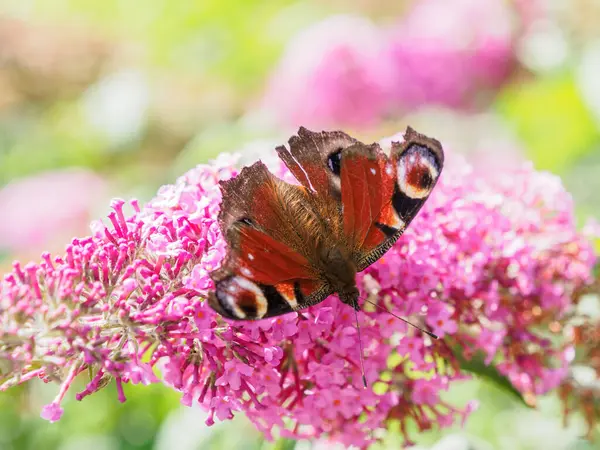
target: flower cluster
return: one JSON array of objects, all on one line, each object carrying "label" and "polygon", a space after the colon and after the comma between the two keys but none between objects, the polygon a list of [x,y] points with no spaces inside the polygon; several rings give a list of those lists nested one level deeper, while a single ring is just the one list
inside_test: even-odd
[{"label": "flower cluster", "polygon": [[266,108],[275,112],[283,122],[293,125],[319,126],[346,125],[356,126],[376,123],[388,108],[393,77],[392,73],[393,67],[389,58],[383,57],[386,51],[383,31],[379,29],[367,19],[359,16],[338,15],[328,18],[304,30],[291,40],[277,67],[273,71],[263,101]]},{"label": "flower cluster", "polygon": [[[476,404],[453,406],[444,399],[444,391],[466,376],[461,373],[457,348],[465,359],[482,356],[495,364],[529,400],[559,384],[565,373],[571,349],[553,343],[556,321],[569,307],[573,292],[589,282],[595,257],[589,243],[575,231],[572,202],[557,178],[525,167],[508,174],[481,176],[457,155],[449,154],[448,165],[430,200],[398,243],[376,263],[358,276],[363,297],[440,335],[435,341],[367,303],[359,314],[368,388],[362,386],[358,337],[352,310],[333,297],[305,311],[256,322],[229,322],[212,311],[204,300],[212,285],[209,275],[227,251],[216,220],[221,196],[218,181],[236,175],[233,161],[224,157],[209,165],[198,166],[158,193],[143,209],[132,201],[133,213],[126,214],[124,201],[115,201],[107,224],[95,223],[92,236],[73,240],[61,258],[44,254],[40,264],[15,265],[0,283],[0,390],[34,378],[61,383],[56,399],[42,411],[42,417],[55,422],[63,413],[61,402],[79,373],[92,374],[86,388],[75,395],[79,401],[115,380],[121,401],[125,401],[124,384],[162,381],[182,393],[182,404],[203,406],[209,413],[207,424],[231,418],[236,411],[244,412],[268,438],[275,435],[293,438],[326,436],[345,445],[367,446],[392,424],[398,424],[409,443],[408,427],[424,430],[463,421]],[[288,180],[290,176],[279,162],[271,164],[274,173]]]},{"label": "flower cluster", "polygon": [[[559,388],[559,394],[564,406],[563,410],[565,422],[572,413],[577,411],[581,413],[588,427],[587,437],[592,438],[594,430],[598,423],[598,400],[600,396],[600,281],[597,277],[595,282],[579,290],[574,296],[574,306],[566,317],[564,331],[567,338],[572,342],[574,349],[572,362],[569,368],[568,375],[563,379]],[[600,228],[594,231],[594,237],[600,237]]]},{"label": "flower cluster", "polygon": [[469,108],[481,103],[482,98],[502,84],[508,77],[513,66],[516,31],[510,8],[503,0],[494,0],[483,3],[477,0],[427,0],[418,2],[396,23],[389,27],[377,27],[364,17],[340,15],[328,18],[304,30],[292,39],[273,73],[264,98],[265,107],[275,112],[278,118],[291,125],[343,126],[368,126],[383,120],[388,115],[426,105],[433,104],[456,108]]},{"label": "flower cluster", "polygon": [[514,43],[516,36],[511,12],[504,1],[453,0],[449,2],[444,0],[426,0],[417,3],[405,18],[392,29],[387,48],[389,59],[394,66],[394,88],[391,93],[394,101],[400,108],[413,108],[425,104],[437,104],[455,108],[468,107],[481,102],[481,96],[499,87],[507,79],[513,64]]}]

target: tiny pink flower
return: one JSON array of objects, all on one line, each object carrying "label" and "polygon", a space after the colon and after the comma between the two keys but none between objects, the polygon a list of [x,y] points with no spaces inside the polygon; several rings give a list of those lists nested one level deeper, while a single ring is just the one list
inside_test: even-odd
[{"label": "tiny pink flower", "polygon": [[410,361],[418,363],[423,362],[424,350],[424,344],[422,338],[403,336],[400,342],[396,348],[399,355],[407,357]]},{"label": "tiny pink flower", "polygon": [[298,332],[297,318],[295,313],[292,313],[273,319],[271,331],[272,332],[272,336],[275,341],[279,341],[287,337],[293,336]]},{"label": "tiny pink flower", "polygon": [[281,391],[280,381],[281,379],[281,374],[274,368],[269,369],[265,368],[262,373],[262,385],[257,393],[259,394],[263,392],[260,391],[266,391],[269,396],[276,397]]},{"label": "tiny pink flower", "polygon": [[478,344],[479,348],[485,352],[486,356],[485,363],[490,364],[493,358],[502,344],[505,336],[506,332],[505,330],[494,331],[487,329],[483,329],[478,337]]},{"label": "tiny pink flower", "polygon": [[230,388],[234,390],[239,390],[241,385],[241,377],[251,376],[254,370],[249,366],[235,359],[233,359],[225,362],[223,375],[216,380],[215,385],[220,386],[229,385]]},{"label": "tiny pink flower", "polygon": [[263,351],[265,360],[270,364],[276,366],[280,363],[280,361],[283,356],[283,350],[277,346],[272,347],[264,347]]},{"label": "tiny pink flower", "polygon": [[415,403],[421,404],[436,405],[439,401],[439,392],[441,387],[439,382],[436,380],[416,380],[414,384],[412,394],[412,398]]},{"label": "tiny pink flower", "polygon": [[149,365],[145,363],[139,362],[135,364],[133,363],[129,364],[127,371],[128,375],[127,376],[128,380],[135,384],[140,384],[148,385],[159,381]]},{"label": "tiny pink flower", "polygon": [[451,318],[452,314],[447,307],[441,306],[430,307],[426,320],[431,327],[432,332],[440,337],[442,337],[448,334],[454,334],[458,328],[456,321]]},{"label": "tiny pink flower", "polygon": [[214,320],[214,315],[212,309],[204,302],[195,305],[194,321],[199,331],[200,330],[209,330]]},{"label": "tiny pink flower", "polygon": [[51,422],[55,422],[59,420],[62,416],[64,411],[62,407],[57,403],[53,402],[43,407],[40,415],[42,418]]},{"label": "tiny pink flower", "polygon": [[226,397],[214,397],[211,401],[210,407],[214,412],[219,420],[223,421],[224,420],[228,420],[233,418],[232,407],[232,403],[230,403],[230,399]]}]

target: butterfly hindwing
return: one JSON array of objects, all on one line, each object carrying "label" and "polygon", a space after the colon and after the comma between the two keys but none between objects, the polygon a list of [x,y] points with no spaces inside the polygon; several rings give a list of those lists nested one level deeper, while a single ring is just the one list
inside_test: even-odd
[{"label": "butterfly hindwing", "polygon": [[288,283],[282,283],[275,285],[268,285],[257,283],[252,280],[241,275],[231,274],[223,278],[215,280],[215,289],[209,295],[209,303],[211,307],[225,317],[236,320],[254,320],[277,316],[301,309],[320,302],[333,293],[326,284],[321,282],[302,280],[296,280],[292,282],[293,289],[291,293],[287,288]]},{"label": "butterfly hindwing", "polygon": [[290,206],[305,201],[305,193],[301,187],[287,184],[273,176],[261,162],[242,170],[238,176],[221,184],[223,197],[219,219],[222,230],[229,245],[228,253],[222,267],[211,274],[216,287],[209,297],[209,304],[222,315],[229,318],[249,320],[275,316],[308,306],[324,299],[331,291],[315,272],[306,257],[299,250],[300,236],[295,235]]}]

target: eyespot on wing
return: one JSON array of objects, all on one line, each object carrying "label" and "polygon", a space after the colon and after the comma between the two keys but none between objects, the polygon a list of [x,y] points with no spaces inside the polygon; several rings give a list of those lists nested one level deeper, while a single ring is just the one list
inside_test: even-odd
[{"label": "eyespot on wing", "polygon": [[397,163],[397,181],[399,189],[407,196],[414,199],[421,199],[427,197],[431,192],[440,174],[441,168],[434,152],[425,146],[416,143],[409,146],[399,157]]},{"label": "eyespot on wing", "polygon": [[442,171],[444,163],[444,153],[441,145],[439,141],[419,133],[410,127],[408,127],[404,135],[405,140],[402,142],[392,142],[391,160],[396,164],[397,172],[397,181],[400,188],[405,187],[402,191],[406,194],[412,193],[420,196],[415,198],[425,198],[433,188]]},{"label": "eyespot on wing", "polygon": [[219,313],[225,317],[240,320],[253,320],[263,318],[267,312],[268,308],[268,304],[267,299],[260,286],[248,279],[239,275],[235,275],[217,282],[215,286],[215,291],[210,293],[209,300],[209,305]]}]

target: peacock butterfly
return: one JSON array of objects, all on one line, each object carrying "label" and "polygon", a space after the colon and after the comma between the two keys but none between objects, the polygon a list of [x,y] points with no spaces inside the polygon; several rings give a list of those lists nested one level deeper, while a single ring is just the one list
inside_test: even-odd
[{"label": "peacock butterfly", "polygon": [[376,261],[395,243],[418,212],[434,188],[443,167],[444,155],[440,143],[408,128],[402,143],[393,143],[389,158],[377,144],[366,145],[340,131],[315,133],[302,127],[289,141],[289,148],[281,146],[276,149],[278,155],[300,184],[293,185],[276,178],[261,161],[243,169],[235,178],[221,182],[222,200],[219,223],[229,249],[222,266],[211,274],[215,287],[209,296],[209,305],[223,316],[231,319],[252,320],[271,317],[302,309],[320,302],[335,292],[343,302],[358,310],[359,291],[354,276]]}]

